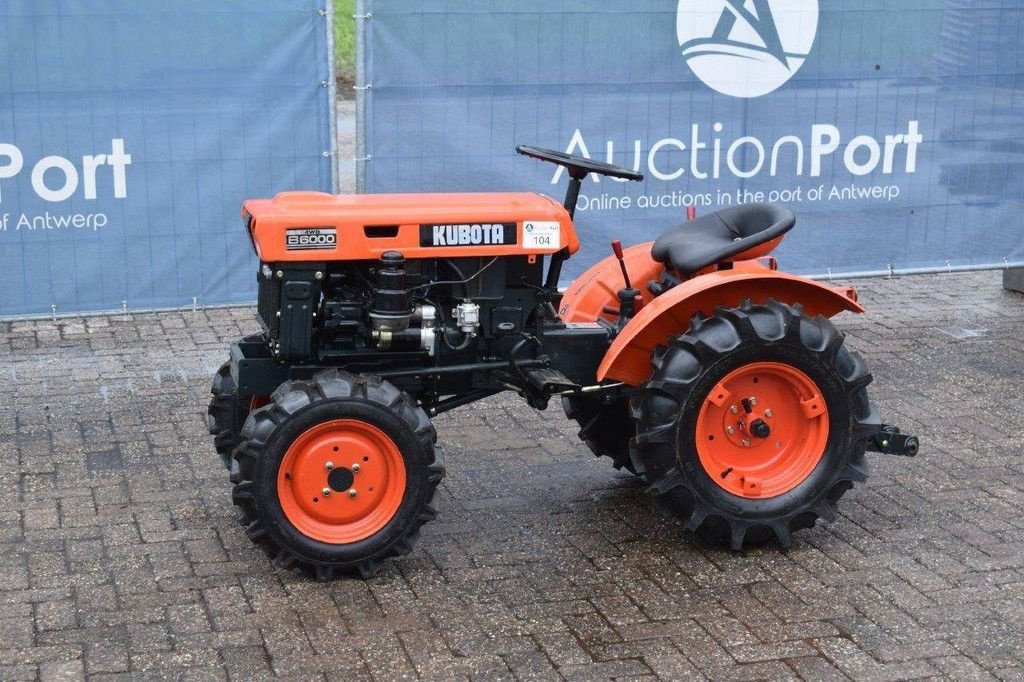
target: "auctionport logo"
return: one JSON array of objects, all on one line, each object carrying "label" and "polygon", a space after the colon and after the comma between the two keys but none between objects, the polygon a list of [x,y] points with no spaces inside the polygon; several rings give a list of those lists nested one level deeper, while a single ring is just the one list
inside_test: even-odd
[{"label": "auctionport logo", "polygon": [[742,98],[758,97],[773,92],[791,79],[806,61],[815,41],[818,21],[818,0],[679,0],[677,16],[677,36],[682,53],[694,74],[709,87],[722,94]]}]

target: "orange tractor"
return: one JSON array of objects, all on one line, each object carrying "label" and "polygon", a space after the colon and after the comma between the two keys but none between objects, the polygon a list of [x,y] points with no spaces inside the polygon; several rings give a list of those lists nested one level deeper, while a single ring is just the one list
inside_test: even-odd
[{"label": "orange tractor", "polygon": [[672,227],[652,243],[620,248],[560,291],[561,265],[580,247],[572,219],[582,180],[590,173],[637,181],[643,176],[630,170],[549,150],[520,146],[519,153],[566,167],[571,182],[564,203],[531,193],[427,194],[342,196],[299,192],[244,203],[243,218],[258,259],[258,316],[263,332],[236,342],[214,381],[208,420],[218,451],[230,470],[234,501],[248,536],[282,567],[297,567],[323,580],[344,574],[372,575],[388,557],[409,553],[423,523],[436,517],[431,500],[445,472],[430,417],[506,390],[518,392],[533,408],[544,409],[557,396],[591,451],[644,478],[657,506],[703,538],[739,550],[745,545],[773,541],[788,547],[792,532],[834,517],[838,498],[867,476],[866,450],[916,455],[917,439],[881,423],[865,392],[872,376],[828,318],[843,311],[862,312],[854,288],[838,288],[779,271],[770,253],[796,221],[790,210],[771,204],[738,205]]}]

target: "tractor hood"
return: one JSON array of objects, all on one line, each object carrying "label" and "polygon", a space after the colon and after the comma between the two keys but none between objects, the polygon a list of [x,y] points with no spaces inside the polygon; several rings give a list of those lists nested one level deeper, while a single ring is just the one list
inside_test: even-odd
[{"label": "tractor hood", "polygon": [[570,216],[561,204],[547,196],[531,193],[390,194],[338,195],[316,192],[284,192],[271,199],[246,201],[242,210],[257,256],[264,262],[356,260],[376,260],[386,251],[399,251],[407,258],[422,258],[550,254],[565,248],[574,254],[580,246]]}]

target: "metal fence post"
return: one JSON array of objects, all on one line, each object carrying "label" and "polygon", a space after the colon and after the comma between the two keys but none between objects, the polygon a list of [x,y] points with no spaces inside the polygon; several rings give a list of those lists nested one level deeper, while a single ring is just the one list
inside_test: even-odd
[{"label": "metal fence post", "polygon": [[334,31],[334,0],[325,0],[324,10],[326,37],[326,47],[328,63],[326,88],[329,102],[329,147],[331,162],[331,175],[332,191],[336,194],[340,192],[340,174],[338,152],[337,86],[336,49]]},{"label": "metal fence post", "polygon": [[356,57],[355,100],[356,108],[355,173],[355,183],[356,193],[364,193],[366,189],[366,165],[368,160],[366,139],[367,123],[366,116],[368,89],[367,78],[367,29],[368,23],[372,16],[369,12],[369,0],[357,0],[355,17]]}]

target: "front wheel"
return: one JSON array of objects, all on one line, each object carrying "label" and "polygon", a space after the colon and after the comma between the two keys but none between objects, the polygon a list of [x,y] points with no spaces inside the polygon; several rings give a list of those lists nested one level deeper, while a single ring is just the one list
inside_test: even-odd
[{"label": "front wheel", "polygon": [[207,424],[210,434],[214,436],[214,447],[225,467],[230,470],[231,464],[231,453],[237,444],[240,432],[249,412],[248,406],[243,399],[238,396],[234,381],[230,372],[230,362],[225,362],[214,375],[210,392],[212,396],[207,413]]},{"label": "front wheel", "polygon": [[248,536],[282,568],[296,567],[320,579],[330,579],[342,574],[374,575],[386,558],[409,553],[422,525],[436,516],[430,502],[444,473],[435,453],[436,433],[424,411],[408,395],[382,379],[332,370],[316,374],[311,381],[288,381],[275,391],[268,405],[251,413],[232,456],[238,466],[232,468],[233,499]]},{"label": "front wheel", "polygon": [[[210,392],[212,397],[207,410],[207,425],[210,434],[214,436],[215,449],[225,467],[230,471],[231,465],[231,453],[237,445],[242,428],[250,412],[270,402],[268,396],[257,396],[246,398],[239,396],[231,371],[230,360],[221,365],[213,378]],[[262,333],[243,337],[242,342],[250,342],[262,339]]]},{"label": "front wheel", "polygon": [[696,317],[688,330],[655,353],[653,375],[632,403],[633,416],[639,421],[634,453],[651,485],[649,489],[659,509],[674,515],[706,541],[728,543],[733,549],[774,539],[788,547],[792,531],[813,526],[818,518],[834,519],[837,499],[868,475],[864,455],[868,438],[880,426],[865,391],[872,378],[860,357],[844,348],[844,338],[825,317],[809,318],[799,309],[771,300],[764,306],[745,301],[739,308],[719,308],[711,318]]}]

